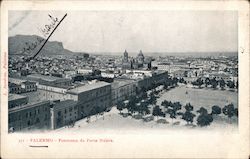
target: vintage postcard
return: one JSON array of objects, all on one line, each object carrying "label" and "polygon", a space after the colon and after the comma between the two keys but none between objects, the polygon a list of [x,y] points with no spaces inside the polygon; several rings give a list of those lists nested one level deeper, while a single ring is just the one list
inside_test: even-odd
[{"label": "vintage postcard", "polygon": [[8,158],[249,158],[249,56],[249,3],[245,1],[130,1],[1,1],[1,158]]}]

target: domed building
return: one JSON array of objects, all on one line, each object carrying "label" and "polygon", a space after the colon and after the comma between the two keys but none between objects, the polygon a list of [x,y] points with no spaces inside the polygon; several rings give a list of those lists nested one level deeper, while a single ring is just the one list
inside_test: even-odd
[{"label": "domed building", "polygon": [[145,60],[145,58],[142,52],[142,50],[140,50],[139,54],[135,57],[137,58],[132,58],[130,61],[128,58],[128,52],[125,50],[124,54],[123,52],[122,67],[124,69],[135,69],[144,68],[142,67],[149,69],[151,69],[151,60]]},{"label": "domed building", "polygon": [[144,61],[144,56],[142,52],[142,50],[140,50],[139,54],[137,56],[138,63],[139,65],[143,65]]}]

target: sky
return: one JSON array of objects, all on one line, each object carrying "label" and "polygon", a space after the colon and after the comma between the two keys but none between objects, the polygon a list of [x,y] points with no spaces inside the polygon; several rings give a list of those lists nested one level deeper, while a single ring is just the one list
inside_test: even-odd
[{"label": "sky", "polygon": [[14,36],[18,34],[27,35],[37,35],[42,36],[40,29],[46,25],[51,23],[48,14],[59,19],[59,20],[67,13],[66,17],[51,36],[50,41],[58,41],[63,42],[64,48],[77,52],[123,52],[125,49],[129,52],[139,52],[140,49],[144,52],[231,52],[237,52],[238,44],[238,20],[236,11],[9,11],[9,36]]}]

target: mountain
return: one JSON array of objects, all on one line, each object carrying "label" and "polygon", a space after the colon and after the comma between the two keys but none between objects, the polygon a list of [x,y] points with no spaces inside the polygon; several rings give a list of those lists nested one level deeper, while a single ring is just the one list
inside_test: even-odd
[{"label": "mountain", "polygon": [[[8,50],[10,55],[18,55],[16,54],[23,55],[35,55],[41,47],[45,41],[46,39],[36,35],[17,35],[8,38]],[[68,55],[73,53],[73,52],[66,49],[64,49],[62,42],[52,41],[47,41],[47,42],[42,49],[39,54],[40,55]],[[23,51],[24,49],[29,47],[29,45],[32,49],[29,51]]]}]

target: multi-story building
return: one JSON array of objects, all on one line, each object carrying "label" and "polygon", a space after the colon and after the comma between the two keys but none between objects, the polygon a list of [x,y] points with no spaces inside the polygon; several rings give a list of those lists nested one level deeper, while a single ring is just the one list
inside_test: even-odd
[{"label": "multi-story building", "polygon": [[41,128],[48,129],[50,126],[50,102],[48,101],[44,101],[42,102],[32,103],[24,105],[17,107],[12,108],[8,110],[8,125],[9,131],[17,131],[35,129],[43,129]]},{"label": "multi-story building", "polygon": [[27,79],[35,81],[39,83],[40,84],[49,84],[57,86],[68,86],[72,83],[71,79],[67,78],[63,78],[51,76],[47,76],[39,74],[30,74],[32,75],[28,75],[27,78]]},{"label": "multi-story building", "polygon": [[18,94],[22,93],[21,89],[21,85],[9,82],[8,83],[9,93],[13,93]]},{"label": "multi-story building", "polygon": [[38,87],[38,95],[40,99],[47,100],[56,100],[60,99],[61,101],[69,99],[68,98],[67,94],[67,90],[71,87],[67,86],[55,86],[51,84],[50,85],[46,84],[47,85],[43,84],[39,84]]},{"label": "multi-story building", "polygon": [[9,92],[8,99],[8,106],[9,110],[11,108],[18,107],[24,105],[28,103],[28,97],[26,96],[24,96],[16,94],[10,94]]},{"label": "multi-story building", "polygon": [[63,126],[73,124],[78,118],[78,111],[77,102],[72,100],[64,100],[66,101],[61,101],[55,102],[53,103],[50,109],[51,115],[51,129],[54,129],[59,128]]},{"label": "multi-story building", "polygon": [[112,104],[113,105],[114,105],[118,103],[119,101],[123,101],[127,99],[131,96],[136,95],[137,82],[135,80],[123,79],[116,79],[112,82],[111,87]]},{"label": "multi-story building", "polygon": [[103,111],[107,108],[112,106],[111,103],[111,84],[110,84],[106,82],[98,82],[90,84],[89,84],[72,89],[67,92],[69,98],[70,98],[78,102],[78,115],[79,119],[83,118],[90,115],[96,114],[99,112]]},{"label": "multi-story building", "polygon": [[32,81],[20,79],[14,78],[9,78],[9,89],[10,93],[23,93],[35,91],[37,90],[37,83]]},{"label": "multi-story building", "polygon": [[136,82],[138,82],[138,89],[142,89],[142,88],[146,89],[146,90],[151,88],[152,86],[156,85],[160,85],[165,83],[168,78],[168,73],[164,71],[154,71],[156,72],[152,73],[152,76],[147,76],[142,79],[140,79]]}]

